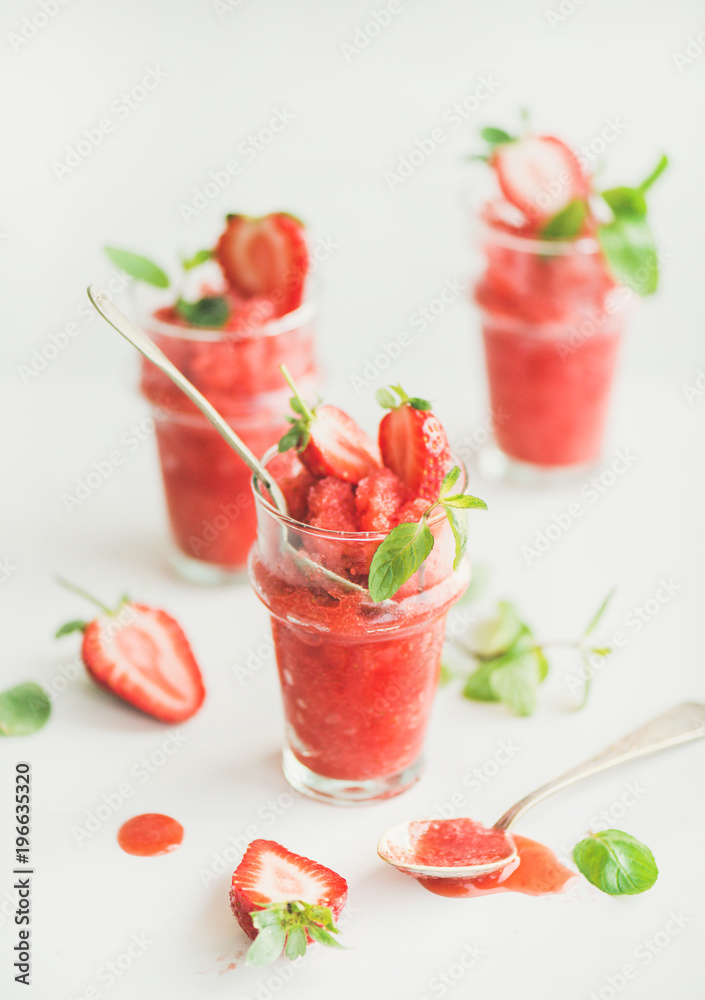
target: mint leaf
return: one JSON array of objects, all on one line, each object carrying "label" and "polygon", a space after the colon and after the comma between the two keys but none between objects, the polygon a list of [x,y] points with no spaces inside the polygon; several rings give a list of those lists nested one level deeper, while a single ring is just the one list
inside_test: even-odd
[{"label": "mint leaf", "polygon": [[455,672],[446,662],[441,662],[439,671],[438,684],[439,686],[443,686],[451,682],[456,676]]},{"label": "mint leaf", "polygon": [[129,275],[137,280],[144,282],[159,288],[167,288],[170,284],[168,276],[160,267],[146,257],[114,247],[105,246],[104,250],[110,260]]},{"label": "mint leaf", "polygon": [[516,137],[511,135],[501,128],[491,127],[486,127],[481,130],[480,134],[483,139],[493,146],[509,143],[515,141]]},{"label": "mint leaf", "polygon": [[[583,637],[587,637],[592,633],[599,623],[609,604],[615,592],[615,588],[613,588],[607,595],[590,621],[583,634]],[[599,650],[595,649],[591,651],[601,654],[599,655],[606,655],[611,651],[607,649],[606,653]]]},{"label": "mint leaf", "polygon": [[517,650],[509,653],[499,661],[494,663],[489,678],[489,686],[499,699],[506,704],[519,716],[530,716],[536,708],[536,692],[540,680],[537,659],[531,653]]},{"label": "mint leaf", "polygon": [[625,187],[615,187],[601,193],[603,198],[612,210],[615,215],[633,216],[639,218],[644,217],[647,213],[647,205],[644,195],[640,189]]},{"label": "mint leaf", "polygon": [[573,857],[578,868],[587,880],[603,892],[612,895],[627,895],[638,894],[651,888],[657,880],[658,870],[653,854],[647,846],[623,831],[611,829],[597,833],[591,833],[589,837],[579,842],[573,850]]},{"label": "mint leaf", "polygon": [[444,497],[442,502],[445,507],[447,505],[452,507],[464,509],[482,509],[487,510],[487,506],[485,502],[479,498],[465,494],[457,494],[450,497]]},{"label": "mint leaf", "polygon": [[44,689],[34,682],[26,682],[0,693],[0,735],[7,736],[28,735],[42,728],[47,721],[51,713],[51,703]]},{"label": "mint leaf", "polygon": [[206,296],[194,302],[188,302],[180,297],[177,301],[176,308],[178,313],[191,325],[206,328],[222,328],[229,317],[229,305],[224,296]]},{"label": "mint leaf", "polygon": [[612,270],[617,279],[641,295],[648,295],[656,291],[658,283],[658,261],[657,252],[653,237],[645,219],[628,215],[617,215],[612,222],[597,227],[598,240]]},{"label": "mint leaf", "polygon": [[513,603],[501,600],[498,604],[498,614],[495,619],[482,624],[478,630],[478,650],[482,659],[490,659],[509,650],[517,640],[525,627]]},{"label": "mint leaf", "polygon": [[181,257],[182,266],[185,271],[189,271],[209,260],[213,258],[213,252],[210,250],[200,250],[190,258]]},{"label": "mint leaf", "polygon": [[389,598],[416,572],[433,548],[434,540],[424,516],[419,523],[402,523],[391,531],[377,549],[371,563],[368,583],[370,595],[373,601],[378,602]]},{"label": "mint leaf", "polygon": [[301,431],[299,425],[294,425],[283,435],[278,444],[278,449],[279,453],[283,453],[293,448],[297,448],[301,438]]},{"label": "mint leaf", "polygon": [[455,553],[453,565],[454,570],[458,569],[464,556],[467,544],[468,534],[467,516],[463,512],[456,514],[455,510],[451,507],[446,507],[444,502],[443,507],[454,536],[455,544]]},{"label": "mint leaf", "polygon": [[84,632],[87,627],[88,622],[80,620],[75,620],[67,623],[60,627],[56,632],[54,637],[59,638],[77,631]]},{"label": "mint leaf", "polygon": [[490,662],[481,665],[469,676],[463,689],[463,695],[468,699],[480,701],[496,702],[500,700],[500,696],[496,692],[491,685],[490,681],[494,666],[494,662]]},{"label": "mint leaf", "polygon": [[669,161],[667,156],[664,153],[660,158],[655,168],[649,176],[639,185],[639,189],[643,192],[647,191],[661,175],[669,165]]},{"label": "mint leaf", "polygon": [[561,210],[551,217],[541,230],[541,235],[546,239],[574,238],[580,233],[587,213],[587,205],[584,199],[577,199],[570,202]]},{"label": "mint leaf", "polygon": [[440,493],[440,496],[443,497],[450,491],[457,481],[460,475],[460,466],[454,466],[445,476],[442,482]]},{"label": "mint leaf", "polygon": [[286,928],[280,924],[272,924],[259,931],[247,953],[246,964],[251,967],[261,967],[272,963],[280,957],[284,948],[287,936]]}]

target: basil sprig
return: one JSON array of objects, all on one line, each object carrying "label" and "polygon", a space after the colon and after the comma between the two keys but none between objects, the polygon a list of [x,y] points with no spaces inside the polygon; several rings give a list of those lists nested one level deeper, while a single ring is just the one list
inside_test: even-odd
[{"label": "basil sprig", "polygon": [[42,728],[47,721],[51,713],[50,699],[42,687],[33,682],[26,682],[0,693],[0,735],[9,736],[28,735]]},{"label": "basil sprig", "polygon": [[610,895],[632,895],[641,893],[651,888],[657,880],[658,868],[651,850],[639,840],[620,830],[610,829],[591,834],[574,847],[573,856],[576,865],[585,878],[603,892]]}]

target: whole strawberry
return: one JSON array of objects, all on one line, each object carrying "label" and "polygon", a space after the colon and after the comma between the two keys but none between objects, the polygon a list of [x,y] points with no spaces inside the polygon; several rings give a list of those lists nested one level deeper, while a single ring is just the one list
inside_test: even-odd
[{"label": "whole strawberry", "polygon": [[451,453],[446,434],[441,424],[431,411],[431,404],[424,399],[408,396],[401,386],[397,385],[377,391],[379,404],[390,411],[381,421],[379,429],[379,446],[384,465],[393,471],[415,496],[434,501],[438,498],[443,480],[451,465]]},{"label": "whole strawberry", "polygon": [[165,723],[180,723],[193,716],[202,705],[205,695],[201,673],[185,634],[177,622],[162,610],[133,602],[124,596],[115,608],[111,609],[75,586],[61,581],[66,586],[97,605],[103,613],[91,621],[73,620],[56,631],[56,638],[77,631],[83,632],[82,658],[88,672],[97,683],[136,708]]}]

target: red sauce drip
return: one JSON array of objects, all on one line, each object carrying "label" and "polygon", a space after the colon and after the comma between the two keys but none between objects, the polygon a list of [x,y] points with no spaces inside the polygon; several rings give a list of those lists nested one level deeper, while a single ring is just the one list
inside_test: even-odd
[{"label": "red sauce drip", "polygon": [[505,892],[516,892],[536,896],[560,893],[572,879],[577,878],[576,873],[561,864],[555,854],[545,845],[525,837],[513,835],[518,853],[518,860],[500,870],[472,879],[424,878],[418,880],[423,887],[436,894],[451,897],[470,897]]},{"label": "red sauce drip", "polygon": [[413,853],[413,863],[421,865],[453,867],[465,867],[470,865],[501,861],[514,853],[513,846],[505,831],[486,827],[468,818],[422,821],[410,824],[410,837]]},{"label": "red sauce drip", "polygon": [[147,857],[168,853],[178,848],[182,842],[184,832],[183,827],[177,820],[162,814],[149,813],[136,816],[124,823],[118,832],[118,844],[128,854]]}]

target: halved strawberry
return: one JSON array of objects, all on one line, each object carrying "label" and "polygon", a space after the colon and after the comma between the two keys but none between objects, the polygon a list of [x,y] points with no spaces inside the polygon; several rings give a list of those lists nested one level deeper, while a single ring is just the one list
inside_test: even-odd
[{"label": "halved strawberry", "polygon": [[179,723],[193,716],[201,706],[205,693],[201,673],[185,634],[177,622],[164,611],[124,599],[112,610],[97,602],[104,613],[90,622],[73,621],[58,630],[57,637],[76,631],[83,631],[82,657],[88,672],[97,683],[138,709],[164,722]]},{"label": "halved strawberry", "polygon": [[[248,964],[264,964],[279,957],[286,946],[286,956],[293,958],[305,951],[307,941],[315,940],[328,945],[338,945],[329,932],[338,933],[333,921],[339,917],[347,898],[347,882],[340,875],[310,859],[295,854],[273,841],[258,839],[251,842],[232,878],[230,893],[231,908],[241,928],[252,939],[259,938],[248,955]],[[255,953],[255,948],[264,953],[260,960],[251,960],[250,955]],[[270,944],[270,958],[265,961],[264,948]],[[273,939],[259,941],[260,937]]]},{"label": "halved strawberry", "polygon": [[333,406],[309,407],[301,397],[288,371],[283,364],[280,369],[295,394],[290,403],[297,416],[288,418],[292,426],[279,442],[279,451],[283,452],[296,447],[301,461],[311,474],[317,477],[333,476],[355,484],[380,466],[379,454],[372,440],[345,412]]},{"label": "halved strawberry", "polygon": [[391,410],[382,420],[379,429],[379,445],[384,465],[395,473],[416,497],[421,497],[433,501],[438,498],[443,479],[450,467],[451,453],[446,434],[438,419],[430,411],[430,403],[422,399],[409,397],[400,386],[392,386],[392,390],[400,397],[401,402],[397,404],[391,390],[381,390],[377,395],[382,406]]},{"label": "halved strawberry", "polygon": [[526,217],[534,222],[542,222],[554,215],[575,199],[587,197],[589,190],[589,184],[575,155],[561,140],[551,136],[530,136],[495,146],[490,162],[496,170],[499,184],[505,197],[523,212]]},{"label": "halved strawberry", "polygon": [[241,215],[228,215],[226,227],[213,252],[230,288],[244,296],[267,296],[275,304],[275,315],[281,316],[297,308],[302,302],[306,278],[309,270],[309,256],[303,224],[292,215],[280,212],[258,218]]}]

